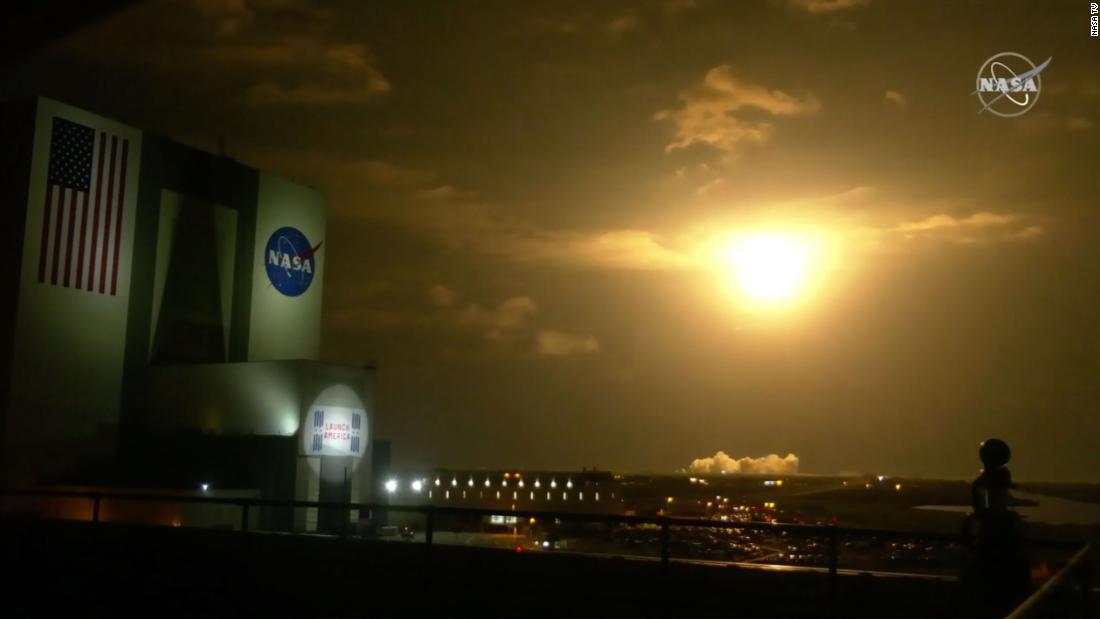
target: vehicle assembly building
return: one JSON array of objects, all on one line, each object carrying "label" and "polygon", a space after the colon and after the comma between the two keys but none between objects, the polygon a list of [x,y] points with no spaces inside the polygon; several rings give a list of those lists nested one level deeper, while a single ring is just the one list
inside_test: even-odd
[{"label": "vehicle assembly building", "polygon": [[[2,369],[4,484],[97,483],[149,487],[191,487],[200,482],[224,488],[252,489],[265,498],[344,501],[368,497],[373,390],[371,370],[319,362],[326,215],[323,195],[308,187],[44,97],[3,106],[4,146],[0,187],[10,216],[5,231],[0,351]],[[267,514],[280,525],[306,529],[327,524],[290,515]]]}]

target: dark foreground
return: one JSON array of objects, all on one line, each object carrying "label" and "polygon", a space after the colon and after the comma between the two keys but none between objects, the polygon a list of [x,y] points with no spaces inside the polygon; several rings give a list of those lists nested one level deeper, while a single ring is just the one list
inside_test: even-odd
[{"label": "dark foreground", "polygon": [[739,568],[673,563],[665,574],[658,563],[531,552],[516,553],[497,550],[435,545],[428,555],[425,545],[269,534],[243,534],[227,531],[30,520],[1,520],[6,617],[68,616],[99,617],[139,614],[152,617],[391,616],[538,616],[677,617],[721,615],[743,617],[949,617],[954,583],[922,579],[839,576],[833,605],[825,575],[817,573],[777,573]]}]

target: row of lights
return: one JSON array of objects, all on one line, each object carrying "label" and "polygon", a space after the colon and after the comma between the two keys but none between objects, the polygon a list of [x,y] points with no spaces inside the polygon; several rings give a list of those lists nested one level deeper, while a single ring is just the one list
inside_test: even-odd
[{"label": "row of lights", "polygon": [[[765,480],[762,485],[770,487],[773,486],[782,487],[784,482],[781,478],[776,480]],[[709,485],[706,479],[693,477],[689,477],[689,482],[693,484]]]},{"label": "row of lights", "polygon": [[[427,479],[415,479],[410,484],[411,491],[418,493],[422,491],[427,484]],[[396,492],[399,488],[399,482],[395,479],[390,479],[385,484],[386,491],[391,494]],[[516,480],[516,484],[518,488],[525,488],[525,483],[518,472],[514,476]],[[501,487],[508,487],[511,474],[505,472],[505,478],[501,482]],[[550,480],[549,487],[555,490],[559,485],[555,478]],[[474,477],[470,477],[465,484],[472,489],[475,485]],[[532,486],[537,489],[542,487],[542,483],[540,479],[536,479]],[[451,487],[459,487],[459,482],[457,478],[453,478],[450,483]],[[572,489],[574,485],[571,479],[568,479],[565,484],[565,488]],[[434,486],[439,488],[442,484],[442,480],[437,477],[434,481]],[[492,484],[491,480],[487,477],[484,482],[484,487],[489,488]]]},{"label": "row of lights", "polygon": [[[388,479],[384,486],[387,493],[394,494],[399,490],[399,482],[395,479]],[[411,490],[416,493],[422,492],[425,484],[423,480],[413,480],[410,484]],[[553,493],[547,490],[546,495],[546,500],[553,500]],[[584,492],[578,492],[577,499],[584,502]],[[569,501],[567,492],[562,492],[562,501]],[[512,499],[517,501],[519,495],[518,491],[513,491]],[[595,491],[594,496],[594,501],[600,501],[600,493]],[[444,498],[450,500],[450,489],[446,489]],[[535,500],[535,491],[530,491],[529,496],[530,500]],[[467,499],[467,491],[462,489],[462,498]],[[501,500],[501,493],[498,489],[496,492],[496,498]],[[429,489],[428,494],[428,498],[433,498],[433,491]],[[552,481],[550,486],[556,488],[556,482]],[[572,482],[568,481],[566,486],[572,488]],[[484,498],[483,492],[479,492],[479,498]],[[540,484],[536,481],[535,484],[537,488]]]},{"label": "row of lights", "polygon": [[[895,491],[901,491],[903,486],[900,482],[894,484]],[[877,475],[877,481],[884,482],[887,478],[883,475]],[[864,485],[865,489],[871,489],[873,484],[867,481]],[[847,481],[842,482],[844,486],[849,485]]]}]

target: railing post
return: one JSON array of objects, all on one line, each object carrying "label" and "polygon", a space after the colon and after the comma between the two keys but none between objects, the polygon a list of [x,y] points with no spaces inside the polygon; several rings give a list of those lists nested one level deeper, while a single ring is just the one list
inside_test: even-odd
[{"label": "railing post", "polygon": [[92,496],[93,500],[92,521],[94,523],[99,523],[100,498],[98,494]]},{"label": "railing post", "polygon": [[1078,574],[1078,579],[1080,590],[1080,605],[1081,617],[1086,619],[1091,617],[1092,567],[1089,562],[1091,559],[1086,557],[1085,561],[1080,567]]},{"label": "railing post", "polygon": [[425,513],[426,516],[425,521],[425,538],[426,550],[430,553],[433,543],[434,521],[434,508],[428,507]]},{"label": "railing post", "polygon": [[662,572],[667,573],[669,565],[669,559],[670,531],[667,516],[662,520],[661,527],[660,541],[661,549],[661,566]]},{"label": "railing post", "polygon": [[831,612],[835,607],[837,593],[838,565],[838,537],[835,525],[830,525],[828,532],[828,599]]},{"label": "railing post", "polygon": [[247,502],[241,502],[242,514],[241,525],[240,529],[242,533],[248,532],[249,516],[249,512],[250,504]]}]

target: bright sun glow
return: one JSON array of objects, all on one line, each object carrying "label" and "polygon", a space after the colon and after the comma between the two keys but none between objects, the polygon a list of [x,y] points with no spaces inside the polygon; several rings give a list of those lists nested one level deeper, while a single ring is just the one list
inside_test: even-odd
[{"label": "bright sun glow", "polygon": [[818,258],[816,244],[812,239],[791,234],[755,233],[732,239],[725,243],[720,252],[721,269],[728,280],[747,300],[759,305],[773,306],[787,304],[797,299],[808,290]]}]

